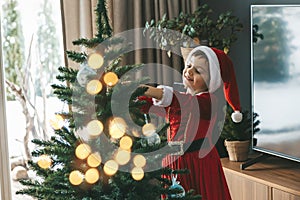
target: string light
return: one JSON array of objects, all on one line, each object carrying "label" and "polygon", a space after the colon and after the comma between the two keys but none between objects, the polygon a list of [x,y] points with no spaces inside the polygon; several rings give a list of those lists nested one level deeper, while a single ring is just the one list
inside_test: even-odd
[{"label": "string light", "polygon": [[134,167],[131,172],[132,178],[137,181],[142,180],[144,176],[144,172],[142,168],[138,167]]},{"label": "string light", "polygon": [[119,80],[117,75],[113,72],[109,72],[105,74],[103,78],[105,84],[111,87],[117,84]]},{"label": "string light", "polygon": [[117,139],[121,138],[125,133],[127,129],[127,125],[125,121],[123,121],[125,120],[119,117],[117,117],[113,118],[110,122],[109,129],[109,133],[112,138]]},{"label": "string light", "polygon": [[99,153],[97,152],[90,154],[87,159],[87,164],[91,167],[97,167],[101,164],[102,160],[102,159]]},{"label": "string light", "polygon": [[119,167],[117,162],[113,160],[108,160],[110,161],[107,161],[104,165],[103,169],[105,173],[106,174],[110,176],[114,175],[118,170]]},{"label": "string light", "polygon": [[97,69],[101,68],[104,62],[104,60],[103,56],[99,53],[93,53],[89,55],[87,61],[89,66],[93,69]]},{"label": "string light", "polygon": [[50,167],[52,163],[51,157],[48,155],[42,154],[44,155],[39,156],[37,163],[39,167],[44,168],[42,169],[46,169]]},{"label": "string light", "polygon": [[146,161],[145,157],[139,154],[137,155],[133,158],[133,162],[136,167],[144,167],[146,165]]},{"label": "string light", "polygon": [[99,171],[95,168],[91,168],[87,170],[85,174],[85,181],[90,184],[92,184],[96,183],[99,179]]},{"label": "string light", "polygon": [[89,94],[94,95],[98,94],[102,89],[103,88],[102,83],[98,80],[92,80],[90,81],[89,81],[86,87],[86,90]]},{"label": "string light", "polygon": [[82,160],[86,159],[89,156],[91,152],[91,147],[87,144],[83,143],[79,145],[78,145],[75,150],[75,153],[76,157]]},{"label": "string light", "polygon": [[69,176],[69,180],[72,185],[80,185],[83,181],[84,176],[80,171],[76,170],[75,170],[71,172]]},{"label": "string light", "polygon": [[130,159],[130,152],[125,150],[121,150],[119,149],[116,154],[115,157],[115,161],[120,165],[124,165],[128,163]]},{"label": "string light", "polygon": [[119,144],[120,148],[125,150],[129,150],[132,146],[133,142],[131,138],[128,136],[123,136],[120,141]]},{"label": "string light", "polygon": [[49,120],[51,126],[54,130],[58,130],[62,128],[64,124],[64,119],[61,115],[57,114],[53,116],[53,118]]},{"label": "string light", "polygon": [[148,136],[146,137],[150,136],[156,132],[156,128],[154,124],[150,123],[146,123],[142,128],[142,133],[146,136]]},{"label": "string light", "polygon": [[102,132],[104,127],[101,121],[97,120],[94,120],[90,121],[87,125],[87,130],[89,134],[91,137],[95,137],[99,136]]}]

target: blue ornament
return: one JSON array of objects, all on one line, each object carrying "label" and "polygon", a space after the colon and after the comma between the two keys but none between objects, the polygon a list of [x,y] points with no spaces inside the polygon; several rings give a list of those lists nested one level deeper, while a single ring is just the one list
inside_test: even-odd
[{"label": "blue ornament", "polygon": [[172,174],[171,177],[172,181],[172,185],[169,188],[169,189],[171,193],[173,189],[174,190],[177,191],[173,194],[168,195],[172,198],[181,198],[185,197],[185,189],[181,186],[179,181],[177,181],[177,173],[176,175]]}]

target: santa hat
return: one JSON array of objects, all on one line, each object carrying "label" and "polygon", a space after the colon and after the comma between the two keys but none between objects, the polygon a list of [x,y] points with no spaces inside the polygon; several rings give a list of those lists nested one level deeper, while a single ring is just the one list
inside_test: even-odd
[{"label": "santa hat", "polygon": [[242,113],[240,112],[241,108],[240,104],[238,88],[232,61],[223,51],[215,48],[211,48],[206,46],[198,46],[192,50],[189,54],[187,58],[186,65],[188,65],[191,57],[193,53],[199,50],[205,53],[209,61],[210,81],[208,85],[208,89],[211,93],[217,90],[221,85],[223,80],[223,87],[226,100],[231,107],[234,111],[231,116],[232,120],[237,123],[242,121]]}]

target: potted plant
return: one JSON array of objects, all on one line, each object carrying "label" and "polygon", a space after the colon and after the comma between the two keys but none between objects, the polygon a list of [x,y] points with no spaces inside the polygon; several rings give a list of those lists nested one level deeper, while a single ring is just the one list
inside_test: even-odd
[{"label": "potted plant", "polygon": [[248,155],[253,134],[257,133],[260,130],[258,126],[261,122],[257,119],[258,115],[256,112],[252,114],[248,111],[243,111],[243,120],[238,123],[232,122],[231,116],[232,110],[230,106],[227,106],[226,114],[223,128],[221,133],[220,138],[224,140],[224,144],[228,153],[229,159],[231,161],[244,161],[248,159]]},{"label": "potted plant", "polygon": [[221,13],[217,16],[211,8],[206,4],[201,5],[192,13],[185,13],[181,12],[178,17],[176,17],[168,20],[165,14],[161,20],[155,22],[152,18],[151,22],[146,22],[144,32],[149,31],[150,37],[157,41],[162,49],[169,51],[173,48],[178,46],[186,48],[191,48],[198,45],[205,45],[222,49],[227,53],[232,45],[237,39],[237,33],[242,30],[243,26],[239,21],[238,17],[232,15],[231,11]]}]

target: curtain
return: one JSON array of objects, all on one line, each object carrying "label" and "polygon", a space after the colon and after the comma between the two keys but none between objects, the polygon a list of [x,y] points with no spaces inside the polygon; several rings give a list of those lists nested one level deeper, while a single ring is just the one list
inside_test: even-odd
[{"label": "curtain", "polygon": [[[160,20],[165,13],[169,19],[178,16],[180,12],[193,12],[200,4],[200,0],[106,0],[109,17],[111,21],[111,26],[115,34],[121,33],[133,29],[143,28],[146,21],[153,19]],[[62,6],[63,28],[65,37],[65,46],[66,50],[75,50],[73,51],[84,50],[72,45],[72,41],[83,37],[88,38],[92,38],[96,31],[95,24],[95,15],[94,11],[98,0],[61,0]],[[169,67],[156,67],[147,69],[146,75],[155,78],[155,81],[161,84],[173,85],[173,82],[179,81],[180,77],[178,75],[181,71],[183,67],[183,62],[181,57],[174,54],[170,57],[167,54],[167,52],[153,49],[143,49],[139,50],[135,50],[124,57],[123,64],[155,63],[158,66],[164,65]],[[66,63],[70,66],[76,66],[77,64],[72,62],[66,58]]]},{"label": "curtain", "polygon": [[[72,45],[72,41],[76,40],[80,38],[91,38],[95,35],[96,31],[96,27],[94,21],[95,23],[96,18],[94,10],[96,9],[97,0],[61,0],[62,24],[63,24],[64,46],[65,50],[74,51],[88,51],[82,47]],[[78,63],[72,62],[74,61],[69,60],[65,57],[66,66],[78,68]]]},{"label": "curtain", "polygon": [[[189,13],[194,11],[200,4],[200,0],[108,0],[107,3],[108,13],[111,20],[111,25],[115,34],[132,29],[143,28],[146,22],[152,19],[158,20],[162,18],[164,14],[170,19],[178,16],[180,12]],[[148,49],[146,50],[138,50],[126,57],[126,62],[132,63],[155,63],[160,66],[147,69],[146,75],[152,77],[160,84],[164,84],[173,86],[173,82],[180,82],[181,78],[180,74],[184,65],[182,58],[173,53],[171,57],[167,56],[167,52],[159,50]]]}]

